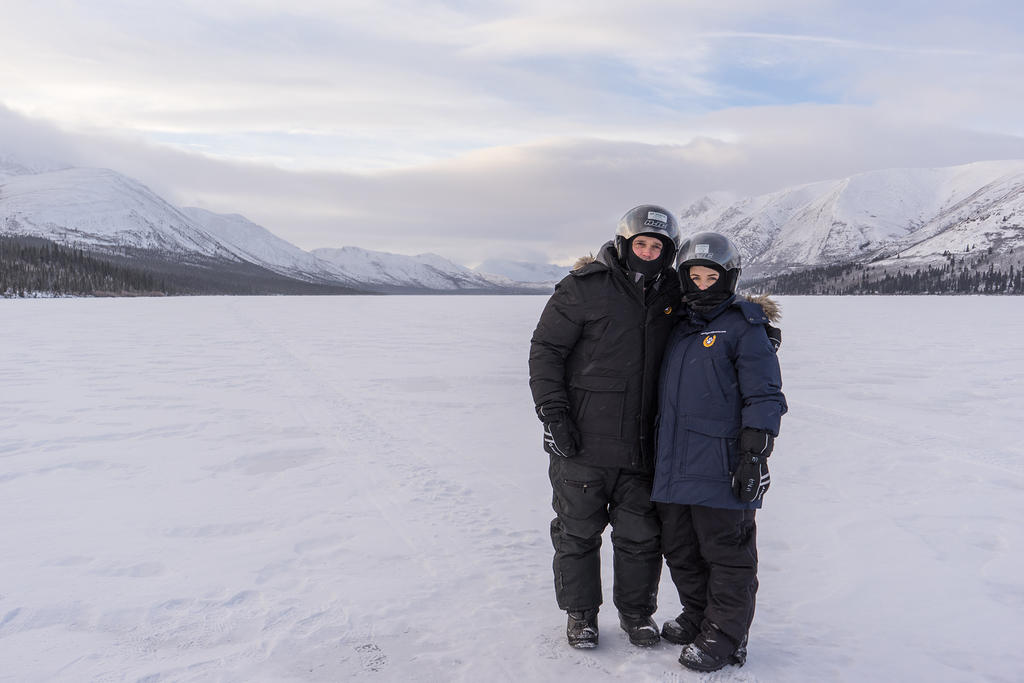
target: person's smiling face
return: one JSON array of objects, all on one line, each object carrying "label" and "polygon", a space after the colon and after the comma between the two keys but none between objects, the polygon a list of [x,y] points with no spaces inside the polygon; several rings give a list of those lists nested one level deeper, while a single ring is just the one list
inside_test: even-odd
[{"label": "person's smiling face", "polygon": [[663,249],[663,243],[659,238],[645,235],[638,235],[632,239],[632,249],[634,254],[645,261],[651,261],[655,260],[660,256]]},{"label": "person's smiling face", "polygon": [[705,290],[710,287],[719,280],[720,274],[715,270],[705,266],[696,265],[689,268],[689,276],[692,282],[701,290]]}]

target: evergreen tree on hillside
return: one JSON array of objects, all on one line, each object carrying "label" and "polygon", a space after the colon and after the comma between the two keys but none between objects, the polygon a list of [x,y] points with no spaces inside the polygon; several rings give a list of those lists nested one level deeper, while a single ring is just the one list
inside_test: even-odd
[{"label": "evergreen tree on hillside", "polygon": [[111,294],[126,295],[151,294],[171,294],[167,287],[152,275],[141,270],[117,265],[86,255],[82,250],[60,246],[51,241],[39,238],[0,235],[0,296],[24,296],[29,293],[48,293],[58,295],[90,295]]},{"label": "evergreen tree on hillside", "polygon": [[863,295],[876,294],[893,295],[916,294],[1024,294],[1024,275],[1019,264],[1006,264],[1005,269],[988,260],[993,256],[985,249],[982,256],[969,262],[949,255],[942,263],[913,268],[901,266],[894,270],[871,269],[859,264],[832,265],[797,271],[746,283],[744,287],[752,292],[797,295]]}]

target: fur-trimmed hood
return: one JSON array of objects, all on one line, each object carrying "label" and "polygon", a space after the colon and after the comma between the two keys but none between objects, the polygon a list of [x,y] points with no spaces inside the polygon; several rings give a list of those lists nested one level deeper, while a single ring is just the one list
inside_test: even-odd
[{"label": "fur-trimmed hood", "polygon": [[617,264],[614,246],[614,242],[608,241],[601,246],[596,255],[592,253],[578,258],[573,267],[572,271],[580,271],[592,264],[597,263],[609,268],[616,268]]},{"label": "fur-trimmed hood", "polygon": [[592,253],[585,256],[579,257],[573,265],[571,270],[579,270],[588,265],[595,262],[597,260]]},{"label": "fur-trimmed hood", "polygon": [[773,323],[778,322],[781,318],[781,305],[767,295],[753,295],[744,297],[747,301],[760,305],[769,321]]}]

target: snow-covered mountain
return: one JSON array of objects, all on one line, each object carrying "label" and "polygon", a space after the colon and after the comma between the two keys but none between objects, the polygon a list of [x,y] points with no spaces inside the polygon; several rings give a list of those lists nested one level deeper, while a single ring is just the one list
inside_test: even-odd
[{"label": "snow-covered mountain", "polygon": [[359,282],[377,287],[400,289],[414,288],[446,291],[469,290],[485,290],[499,288],[531,288],[528,283],[515,281],[498,275],[482,274],[431,253],[409,256],[367,250],[355,247],[314,249],[312,255],[329,264],[335,271]]},{"label": "snow-covered mountain", "polygon": [[44,158],[32,160],[20,159],[6,154],[0,153],[0,179],[17,175],[33,174],[66,169],[71,167],[64,164]]},{"label": "snow-covered mountain", "polygon": [[433,254],[408,256],[368,251],[354,247],[307,252],[238,214],[218,214],[196,207],[177,208],[139,182],[108,169],[29,165],[0,155],[0,233],[40,237],[85,250],[120,254],[143,252],[146,257],[184,263],[225,264],[235,267],[251,264],[280,275],[305,282],[374,291],[518,291],[540,289],[537,284],[516,282],[506,277],[478,273]]},{"label": "snow-covered mountain", "polygon": [[242,260],[261,265],[274,272],[298,279],[313,282],[340,282],[357,287],[358,281],[339,272],[317,257],[278,237],[266,229],[238,214],[217,214],[198,207],[184,207],[180,211],[229,251]]},{"label": "snow-covered mountain", "polygon": [[[108,169],[62,167],[54,162],[27,164],[0,153],[0,233],[42,237],[62,244],[129,257],[137,251],[176,263],[223,264],[241,274],[256,265],[265,274],[309,283],[375,291],[545,291],[569,269],[552,265],[492,260],[472,270],[433,254],[406,256],[348,247],[305,251],[238,214],[216,214],[203,209],[176,207],[139,182]],[[681,212],[684,234],[710,229],[733,236],[745,256],[747,277],[775,273],[795,267],[854,262],[886,263],[893,258],[922,262],[941,259],[943,254],[991,248],[996,255],[1024,246],[1024,160],[983,162],[948,168],[884,170],[799,186],[762,196],[738,199],[724,194],[708,195]]]},{"label": "snow-covered mountain", "polygon": [[878,260],[897,256],[925,261],[941,258],[943,252],[959,253],[971,249],[992,247],[997,253],[1024,245],[1024,160],[973,163],[956,167],[921,169],[895,169],[869,172],[842,179],[814,183],[756,197],[736,200],[726,195],[708,195],[682,212],[683,233],[710,230],[729,235],[734,239],[754,272],[773,272],[789,267]]},{"label": "snow-covered mountain", "polygon": [[568,266],[561,266],[545,263],[536,263],[521,261],[491,259],[483,262],[473,269],[479,273],[499,275],[515,281],[524,282],[547,283],[553,283],[557,282],[567,275],[572,267]]},{"label": "snow-covered mountain", "polygon": [[26,173],[4,177],[0,183],[0,232],[35,236],[82,248],[109,249],[128,247],[184,255],[199,255],[236,261],[233,254],[210,235],[200,229],[183,213],[138,182],[111,170],[88,168],[70,168],[40,173]]}]

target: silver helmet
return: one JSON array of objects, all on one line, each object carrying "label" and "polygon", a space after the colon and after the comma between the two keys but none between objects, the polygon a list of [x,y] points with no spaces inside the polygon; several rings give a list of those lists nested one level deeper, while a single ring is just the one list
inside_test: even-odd
[{"label": "silver helmet", "polygon": [[670,212],[661,206],[644,204],[633,208],[626,212],[618,222],[615,240],[616,252],[620,262],[625,262],[629,241],[634,237],[641,234],[653,234],[661,237],[664,244],[664,263],[671,264],[678,249],[681,237],[677,222]]},{"label": "silver helmet", "polygon": [[741,270],[741,255],[733,242],[723,235],[713,232],[700,232],[685,239],[679,249],[676,266],[681,278],[687,277],[689,266],[700,265],[724,271],[727,289],[734,293]]}]

